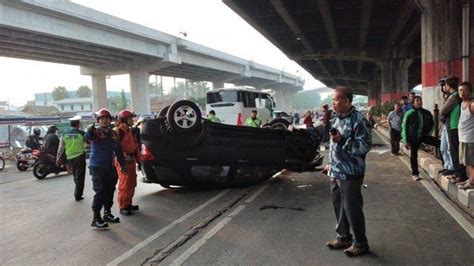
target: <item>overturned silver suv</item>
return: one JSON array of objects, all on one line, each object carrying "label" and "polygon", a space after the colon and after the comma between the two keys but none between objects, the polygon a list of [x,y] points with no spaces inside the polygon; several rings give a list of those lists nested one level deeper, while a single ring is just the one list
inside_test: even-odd
[{"label": "overturned silver suv", "polygon": [[251,184],[263,181],[282,169],[288,169],[294,171],[310,171],[321,165],[323,159],[318,150],[322,136],[319,130],[294,129],[290,131],[281,127],[280,123],[272,123],[266,128],[254,128],[214,123],[202,118],[201,112],[197,105],[190,101],[183,100],[163,109],[156,119],[150,119],[145,122],[141,131],[141,146],[142,168],[146,176],[145,181],[153,183],[157,183],[164,187],[172,185],[187,186],[214,184],[229,186],[241,184]]}]

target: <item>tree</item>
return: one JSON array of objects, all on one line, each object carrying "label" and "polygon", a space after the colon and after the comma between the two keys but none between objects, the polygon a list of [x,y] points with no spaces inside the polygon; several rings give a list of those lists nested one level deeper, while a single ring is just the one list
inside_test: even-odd
[{"label": "tree", "polygon": [[210,88],[207,82],[203,82],[199,81],[200,82],[187,81],[186,83],[184,82],[178,82],[177,86],[170,89],[169,95],[181,98],[186,98],[190,99],[192,98],[197,99],[201,99],[206,97],[206,93]]},{"label": "tree", "polygon": [[332,104],[332,94],[330,94],[321,102],[321,105],[329,104],[327,105],[331,106]]},{"label": "tree", "polygon": [[115,95],[115,96],[108,98],[108,106],[109,110],[113,112],[117,112],[121,110],[122,110],[121,96],[119,95]]},{"label": "tree", "polygon": [[[303,109],[305,110],[309,110],[313,109],[318,106],[319,106],[321,101],[319,93],[318,93],[314,91],[303,91],[294,95],[292,99],[293,108],[299,110]],[[286,110],[284,111],[288,111],[290,110]]]},{"label": "tree", "polygon": [[83,85],[79,87],[76,92],[76,95],[81,98],[86,98],[91,97],[92,93],[92,91],[88,86],[84,85]]},{"label": "tree", "polygon": [[68,93],[66,88],[62,86],[58,86],[53,89],[52,96],[55,101],[58,101],[63,99],[68,98]]},{"label": "tree", "polygon": [[124,90],[122,88],[121,97],[121,108],[122,110],[127,108],[128,106],[127,100],[125,94]]},{"label": "tree", "polygon": [[154,82],[150,82],[149,85],[150,91],[150,95],[151,97],[158,96],[164,96],[162,95],[161,86],[162,86],[160,82],[156,83]]}]

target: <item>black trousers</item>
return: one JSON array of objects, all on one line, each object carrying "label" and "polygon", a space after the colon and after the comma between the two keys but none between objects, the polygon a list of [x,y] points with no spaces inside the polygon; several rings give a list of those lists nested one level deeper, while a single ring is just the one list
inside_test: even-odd
[{"label": "black trousers", "polygon": [[347,240],[352,240],[351,228],[355,236],[354,243],[355,246],[368,246],[368,241],[366,235],[365,219],[363,211],[363,200],[361,191],[361,187],[363,183],[363,179],[355,180],[345,180],[331,179],[331,191],[333,207],[337,221],[336,230],[338,239]]},{"label": "black trousers", "polygon": [[410,148],[410,162],[412,171],[412,175],[419,175],[418,162],[417,160],[418,156],[418,151],[420,147],[421,143],[425,143],[425,144],[434,146],[438,150],[440,146],[440,140],[434,137],[430,136],[425,136],[420,139],[414,140],[409,140]]},{"label": "black trousers", "polygon": [[85,154],[81,155],[81,156],[68,160],[69,165],[71,168],[73,175],[75,184],[75,188],[74,195],[76,199],[80,199],[83,195],[84,187],[85,176],[86,166],[86,161]]},{"label": "black trousers", "polygon": [[92,176],[93,189],[95,193],[92,204],[92,209],[95,214],[99,214],[103,206],[105,210],[110,210],[113,204],[113,198],[116,185],[118,179],[116,171],[114,168],[109,169],[93,167],[90,167],[91,176]]},{"label": "black trousers", "polygon": [[401,132],[391,128],[390,131],[390,135],[391,153],[394,154],[398,154],[400,149]]},{"label": "black trousers", "polygon": [[463,180],[467,180],[467,176],[465,166],[459,163],[459,140],[458,129],[448,129],[448,140],[450,147],[449,151],[451,156],[452,161],[455,175]]}]

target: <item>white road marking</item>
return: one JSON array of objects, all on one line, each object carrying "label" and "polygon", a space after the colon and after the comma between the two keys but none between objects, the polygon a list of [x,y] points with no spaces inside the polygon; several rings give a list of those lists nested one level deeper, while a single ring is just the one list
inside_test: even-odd
[{"label": "white road marking", "polygon": [[246,203],[250,203],[258,197],[268,186],[268,184],[265,184],[256,191],[248,198],[245,201]]},{"label": "white road marking", "polygon": [[[189,248],[171,263],[171,265],[181,265],[193,254],[197,251],[211,238],[217,233],[239,213],[248,205],[239,205],[230,213],[219,222],[205,234],[202,238],[197,241]],[[268,187],[268,183],[267,183],[254,192],[245,202],[250,204],[254,200]],[[281,174],[285,170],[283,170],[272,176],[275,177]]]},{"label": "white road marking", "polygon": [[231,190],[227,189],[218,194],[198,207],[187,213],[176,220],[172,223],[168,225],[138,244],[123,254],[107,264],[108,265],[117,265],[133,255],[138,251],[143,248],[162,235],[170,230],[178,224],[184,221],[201,210],[209,205],[226,194]]},{"label": "white road marking", "polygon": [[[434,189],[430,182],[426,180],[422,180],[420,181],[423,185],[433,197],[453,218],[470,236],[472,238],[474,238],[474,226],[464,217],[452,206],[450,204],[447,199],[442,196],[440,191]],[[398,157],[410,170],[411,168],[410,163],[405,159]],[[384,142],[388,144],[384,137],[380,135],[380,133],[375,130],[375,132]]]}]

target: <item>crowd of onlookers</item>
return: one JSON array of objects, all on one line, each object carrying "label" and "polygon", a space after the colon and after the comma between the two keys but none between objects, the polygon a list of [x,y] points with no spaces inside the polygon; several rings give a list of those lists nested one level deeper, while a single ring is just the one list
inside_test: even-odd
[{"label": "crowd of onlookers", "polygon": [[440,151],[443,163],[442,174],[462,189],[474,189],[474,102],[472,96],[472,84],[468,82],[459,83],[459,78],[453,75],[439,80],[444,99],[444,104],[440,111],[439,121],[441,135],[440,139],[431,136],[435,125],[433,116],[430,111],[423,108],[422,98],[412,93],[408,96],[403,96],[394,106],[394,110],[389,113],[387,118],[390,129],[391,151],[393,155],[398,155],[400,140],[410,152],[410,160],[412,171],[412,179],[420,180],[418,168],[417,153],[421,145],[425,144],[434,146]]}]

